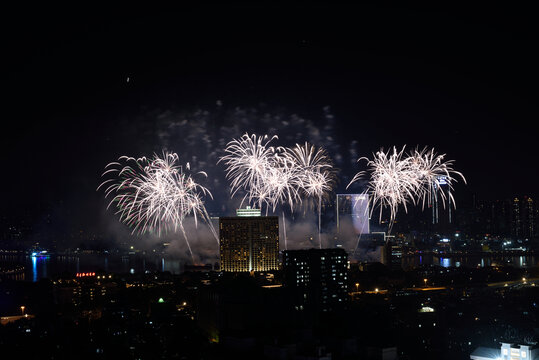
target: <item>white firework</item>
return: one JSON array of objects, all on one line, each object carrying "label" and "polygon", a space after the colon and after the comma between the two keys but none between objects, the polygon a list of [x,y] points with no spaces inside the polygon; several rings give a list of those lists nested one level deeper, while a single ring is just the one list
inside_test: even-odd
[{"label": "white firework", "polygon": [[[183,167],[177,164],[179,156],[175,153],[163,153],[162,158],[155,154],[151,160],[144,157],[137,159],[125,156],[120,157],[118,161],[108,164],[102,176],[116,174],[115,178],[105,180],[98,188],[105,187],[105,197],[113,196],[107,208],[115,204],[121,221],[133,228],[132,233],[154,233],[160,236],[165,232],[181,230],[184,236],[190,252],[193,257],[191,248],[184,229],[183,223],[186,217],[192,215],[197,225],[200,216],[209,224],[213,234],[217,238],[204,205],[204,196],[213,196],[209,190],[195,181],[192,175],[186,174]],[[205,172],[199,172],[193,175],[207,176]],[[190,170],[188,163],[185,170]]]},{"label": "white firework", "polygon": [[[456,171],[452,168],[453,160],[444,161],[445,154],[439,155],[435,153],[434,149],[427,150],[427,148],[420,150],[416,149],[408,155],[410,170],[420,184],[420,188],[418,194],[424,208],[425,203],[431,205],[434,197],[435,200],[438,194],[445,208],[447,200],[452,203],[454,208],[456,205],[452,194],[453,188],[453,182],[457,182],[457,177],[460,177],[466,184],[466,180],[462,173]],[[449,190],[446,195],[442,190],[442,185],[447,185]]]},{"label": "white firework", "polygon": [[[367,172],[363,171],[356,174],[347,187],[356,181],[363,178],[367,173],[369,177],[366,192],[370,194],[371,212],[376,208],[380,208],[379,219],[381,223],[383,209],[388,207],[390,212],[389,233],[394,223],[399,206],[403,206],[406,212],[408,204],[429,203],[438,191],[445,206],[446,195],[439,190],[443,180],[452,189],[453,174],[458,175],[465,181],[464,176],[451,168],[452,161],[443,161],[445,155],[437,155],[433,149],[416,150],[410,154],[404,154],[405,146],[399,152],[394,146],[392,151],[387,153],[382,150],[375,153],[372,160],[362,157],[357,161],[366,160],[369,168]],[[451,191],[449,191],[449,201],[455,204]]]},{"label": "white firework", "polygon": [[318,231],[319,245],[321,249],[321,211],[322,199],[328,195],[332,191],[335,177],[335,172],[333,168],[333,163],[323,148],[316,149],[316,147],[306,142],[302,146],[298,144],[293,148],[286,149],[286,153],[289,160],[294,164],[297,169],[297,186],[303,193],[304,197],[317,199],[318,205]]},{"label": "white firework", "polygon": [[230,180],[231,192],[232,198],[240,189],[245,192],[242,202],[246,201],[250,204],[254,202],[260,207],[264,203],[271,203],[272,199],[267,199],[267,179],[269,170],[274,166],[276,149],[268,144],[273,140],[278,138],[277,136],[269,137],[266,135],[260,137],[255,134],[250,136],[246,133],[239,139],[235,139],[229,142],[225,149],[226,155],[220,158],[218,162],[223,161],[226,167],[226,177]]}]

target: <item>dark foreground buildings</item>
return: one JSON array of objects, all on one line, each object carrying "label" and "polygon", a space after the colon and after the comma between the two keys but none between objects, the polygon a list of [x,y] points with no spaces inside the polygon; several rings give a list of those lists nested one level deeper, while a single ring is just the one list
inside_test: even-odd
[{"label": "dark foreground buildings", "polygon": [[342,249],[284,250],[282,270],[277,272],[223,272],[219,281],[200,289],[198,299],[197,324],[212,342],[216,343],[223,352],[222,356],[232,356],[236,358],[248,358],[259,357],[264,353],[264,358],[295,359],[296,354],[318,358],[325,356],[327,349],[319,344],[317,335],[312,334],[323,329],[331,329],[339,322],[338,317],[345,311],[348,300],[348,266],[347,253]]},{"label": "dark foreground buildings", "polygon": [[284,282],[286,286],[291,292],[294,299],[294,306],[301,309],[308,308],[317,311],[331,311],[343,308],[348,295],[348,256],[345,250],[339,248],[329,249],[289,250],[284,252],[283,257],[283,272]]}]

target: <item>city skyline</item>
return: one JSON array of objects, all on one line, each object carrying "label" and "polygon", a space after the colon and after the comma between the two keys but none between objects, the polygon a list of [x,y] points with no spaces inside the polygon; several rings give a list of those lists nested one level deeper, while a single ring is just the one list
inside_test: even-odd
[{"label": "city skyline", "polygon": [[174,8],[75,6],[10,4],[3,9],[5,113],[0,141],[4,164],[0,218],[0,353],[26,358],[133,359],[416,359],[535,358],[539,353],[539,214],[537,104],[538,69],[536,12],[526,4],[401,4],[313,2],[180,3]]}]

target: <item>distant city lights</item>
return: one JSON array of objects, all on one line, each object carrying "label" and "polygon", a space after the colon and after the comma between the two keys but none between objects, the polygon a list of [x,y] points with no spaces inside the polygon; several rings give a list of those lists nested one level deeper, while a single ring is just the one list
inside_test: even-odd
[{"label": "distant city lights", "polygon": [[82,273],[76,273],[76,277],[91,277],[95,276],[95,272],[86,272]]}]

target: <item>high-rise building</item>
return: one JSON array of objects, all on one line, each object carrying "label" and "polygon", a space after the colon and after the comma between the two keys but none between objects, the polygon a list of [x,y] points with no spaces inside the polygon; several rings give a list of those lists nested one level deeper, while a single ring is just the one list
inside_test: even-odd
[{"label": "high-rise building", "polygon": [[355,235],[366,234],[370,233],[369,220],[369,199],[368,194],[337,194],[336,201],[336,215],[337,233],[340,234],[349,232],[353,232]]},{"label": "high-rise building", "polygon": [[534,238],[537,234],[537,217],[533,199],[524,195],[523,199],[515,198],[512,203],[511,224],[511,234],[514,238],[523,239],[521,238],[529,239]]},{"label": "high-rise building", "polygon": [[480,216],[480,224],[484,226],[487,233],[502,236],[510,236],[511,230],[510,231],[511,225],[511,202],[506,200],[497,200],[481,204],[483,208],[483,216]]},{"label": "high-rise building", "polygon": [[534,237],[536,233],[536,225],[535,210],[534,203],[532,198],[526,196],[523,199],[521,215],[522,213],[522,229],[523,237],[529,239]]},{"label": "high-rise building", "polygon": [[386,238],[386,250],[384,258],[382,262],[386,265],[394,269],[402,269],[402,260],[404,249],[404,240],[402,237],[388,236]]},{"label": "high-rise building", "polygon": [[309,308],[316,311],[329,311],[336,310],[343,307],[347,298],[348,268],[348,257],[346,251],[341,248],[327,249],[289,250],[284,252],[283,259],[283,269],[285,282],[285,286],[292,291],[295,307],[300,310],[304,308]]},{"label": "high-rise building", "polygon": [[241,216],[233,217],[220,217],[219,222],[220,254],[221,266],[221,271],[230,272],[267,271],[277,270],[279,265],[278,263],[279,247],[279,228],[277,216],[271,216],[265,217],[257,215],[252,212],[249,217],[242,211]]},{"label": "high-rise building", "polygon": [[520,201],[518,198],[514,198],[512,206],[511,227],[511,235],[516,238],[518,238],[522,236],[521,226],[520,205]]},{"label": "high-rise building", "polygon": [[467,232],[475,234],[488,234],[501,237],[510,237],[520,240],[538,238],[538,210],[532,198],[525,196],[511,199],[499,200],[481,200],[474,203],[474,208],[468,213],[462,212],[463,217],[459,221],[459,227],[463,228]]}]

